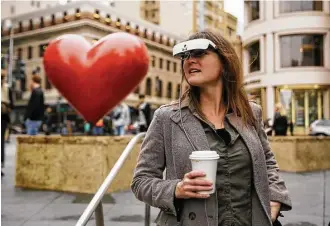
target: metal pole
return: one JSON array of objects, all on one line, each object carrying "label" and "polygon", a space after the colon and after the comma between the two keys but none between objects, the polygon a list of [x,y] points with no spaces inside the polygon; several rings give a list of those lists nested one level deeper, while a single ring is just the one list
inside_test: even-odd
[{"label": "metal pole", "polygon": [[8,83],[8,87],[12,87],[13,77],[12,79],[13,63],[13,50],[14,42],[13,38],[14,32],[14,28],[15,27],[11,26],[10,31],[10,36],[9,51],[9,55],[8,72],[8,77],[7,81]]},{"label": "metal pole", "polygon": [[200,32],[202,30],[204,30],[204,23],[205,25],[204,20],[204,0],[200,0],[199,3],[199,26],[200,30],[199,28]]},{"label": "metal pole", "polygon": [[104,226],[104,217],[103,212],[102,201],[100,201],[95,210],[95,216],[96,226]]},{"label": "metal pole", "polygon": [[147,204],[145,204],[145,226],[150,226],[150,206]]}]

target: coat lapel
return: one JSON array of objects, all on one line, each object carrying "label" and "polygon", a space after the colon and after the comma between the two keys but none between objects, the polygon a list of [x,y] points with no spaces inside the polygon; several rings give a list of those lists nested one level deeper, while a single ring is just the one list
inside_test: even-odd
[{"label": "coat lapel", "polygon": [[[263,182],[268,180],[267,175],[267,168],[266,168],[264,152],[260,141],[259,136],[256,130],[253,126],[249,125],[245,126],[240,118],[234,115],[235,114],[230,114],[228,117],[230,123],[238,132],[242,138],[248,149],[250,153],[252,161],[253,173],[253,180],[255,189],[261,203],[266,213],[270,214],[270,209],[268,208],[269,204],[269,191],[262,188],[266,188]],[[257,214],[252,213],[253,216]]]},{"label": "coat lapel", "polygon": [[231,125],[235,128],[242,138],[248,149],[252,158],[253,162],[257,159],[258,155],[258,151],[260,154],[261,148],[260,143],[258,137],[258,135],[254,127],[253,127],[249,125],[245,126],[242,121],[241,118],[236,116],[232,113],[227,115],[228,120]]},{"label": "coat lapel", "polygon": [[[175,133],[175,136],[171,139],[179,139],[181,142],[172,142],[172,146],[173,155],[179,157],[174,159],[175,163],[176,171],[179,175],[177,175],[180,179],[186,173],[192,170],[190,161],[189,156],[194,149],[192,143],[198,151],[205,150],[209,150],[210,148],[203,128],[200,122],[191,112],[188,108],[183,108],[181,111],[183,127],[180,118],[180,111],[178,110],[171,115],[171,119],[181,130],[180,134]],[[185,133],[183,132],[186,131],[187,137]],[[190,140],[192,144],[188,141]]]}]

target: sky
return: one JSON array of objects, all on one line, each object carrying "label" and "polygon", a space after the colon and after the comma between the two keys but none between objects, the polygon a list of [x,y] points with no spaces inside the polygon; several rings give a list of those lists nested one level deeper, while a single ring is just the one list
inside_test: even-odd
[{"label": "sky", "polygon": [[238,18],[238,33],[241,34],[242,32],[244,20],[244,0],[225,0],[225,5],[224,3],[225,11],[226,11],[232,14]]}]

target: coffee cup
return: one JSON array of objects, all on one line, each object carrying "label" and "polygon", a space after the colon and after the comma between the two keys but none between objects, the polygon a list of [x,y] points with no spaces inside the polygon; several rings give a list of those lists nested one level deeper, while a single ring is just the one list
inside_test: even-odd
[{"label": "coffee cup", "polygon": [[203,194],[213,194],[215,191],[216,178],[217,168],[217,164],[219,157],[219,156],[216,151],[193,151],[189,157],[191,161],[192,166],[192,170],[203,171],[206,175],[202,178],[212,182],[212,190],[208,191],[199,191],[196,193]]}]

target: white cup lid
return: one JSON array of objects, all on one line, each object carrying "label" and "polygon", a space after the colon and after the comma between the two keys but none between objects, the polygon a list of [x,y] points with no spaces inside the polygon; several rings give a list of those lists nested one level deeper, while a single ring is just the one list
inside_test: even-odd
[{"label": "white cup lid", "polygon": [[191,159],[219,159],[219,156],[216,151],[193,151],[189,157]]}]

